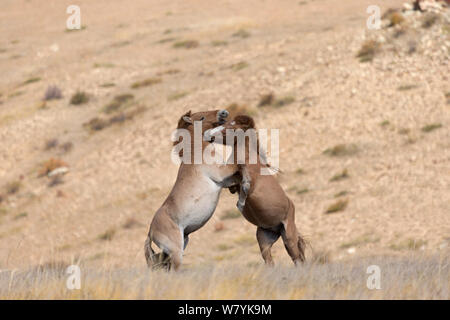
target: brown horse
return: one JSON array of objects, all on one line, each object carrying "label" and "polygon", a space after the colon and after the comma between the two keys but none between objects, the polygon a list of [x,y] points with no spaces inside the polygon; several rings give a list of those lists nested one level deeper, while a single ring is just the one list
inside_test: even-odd
[{"label": "brown horse", "polygon": [[[295,223],[295,208],[293,203],[285,193],[278,182],[273,175],[261,175],[261,169],[265,167],[268,168],[271,166],[262,163],[259,153],[256,158],[257,162],[253,164],[249,162],[251,150],[258,152],[259,146],[249,148],[250,141],[245,138],[245,163],[237,165],[242,176],[242,181],[238,187],[239,193],[239,199],[237,206],[247,220],[257,226],[256,236],[265,263],[269,264],[273,264],[271,252],[271,247],[278,239],[281,236],[287,251],[294,263],[303,262],[305,259],[305,241],[298,232]],[[227,129],[235,130],[240,129],[245,132],[250,129],[255,129],[255,125],[254,121],[250,116],[238,115],[233,120],[227,121],[222,127],[221,132],[224,144],[233,145],[234,159],[237,164],[237,141],[240,139],[230,139],[227,134]],[[235,186],[229,189],[233,193],[237,190]]]}]

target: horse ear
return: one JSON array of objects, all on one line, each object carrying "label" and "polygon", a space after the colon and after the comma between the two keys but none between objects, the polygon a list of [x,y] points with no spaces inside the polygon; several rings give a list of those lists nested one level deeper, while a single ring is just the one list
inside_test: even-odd
[{"label": "horse ear", "polygon": [[246,127],[246,129],[254,129],[255,127],[255,123],[252,117],[245,115],[239,115],[235,117],[234,120],[236,123],[237,124],[242,125]]},{"label": "horse ear", "polygon": [[188,111],[188,112],[181,117],[178,123],[178,127],[176,128],[185,128],[189,125],[193,123],[191,116],[191,110]]}]

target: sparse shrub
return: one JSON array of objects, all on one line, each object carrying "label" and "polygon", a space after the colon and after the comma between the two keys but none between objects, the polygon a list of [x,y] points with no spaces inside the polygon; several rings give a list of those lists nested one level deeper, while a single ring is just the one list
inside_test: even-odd
[{"label": "sparse shrub", "polygon": [[348,191],[344,191],[346,190],[342,191],[341,191],[335,194],[334,197],[336,198],[344,196],[348,194]]},{"label": "sparse shrub", "polygon": [[55,148],[58,144],[59,143],[58,139],[53,138],[55,139],[50,139],[45,142],[44,150],[48,151],[49,150]]},{"label": "sparse shrub", "polygon": [[232,249],[233,247],[227,244],[220,244],[217,246],[217,250],[222,251],[226,251]]},{"label": "sparse shrub", "polygon": [[244,61],[240,61],[242,62],[239,62],[230,66],[231,69],[236,72],[248,67],[250,65],[246,62]]},{"label": "sparse shrub", "polygon": [[167,97],[168,101],[173,101],[178,100],[188,95],[189,93],[185,91],[180,91],[182,92],[176,92],[171,94]]},{"label": "sparse shrub", "polygon": [[389,125],[390,123],[390,121],[386,120],[385,120],[381,122],[380,125],[381,127],[385,127]]},{"label": "sparse shrub", "polygon": [[273,93],[267,93],[269,94],[264,94],[261,98],[258,104],[258,107],[260,107],[272,105],[272,104],[274,101],[275,97]]},{"label": "sparse shrub", "polygon": [[8,183],[6,186],[6,193],[10,195],[16,194],[20,189],[22,185],[20,181],[15,181]]},{"label": "sparse shrub", "polygon": [[356,56],[358,59],[359,57],[360,62],[369,62],[373,60],[375,56],[379,51],[380,49],[380,45],[377,41],[373,40],[368,40],[363,43],[363,44],[361,48],[358,52]]},{"label": "sparse shrub", "polygon": [[109,114],[119,110],[120,109],[127,103],[128,103],[134,99],[134,95],[130,94],[122,94],[117,96],[110,102],[110,103],[105,106],[103,112]]},{"label": "sparse shrub", "polygon": [[0,195],[0,202],[1,204],[4,200],[5,198],[1,193]]},{"label": "sparse shrub", "polygon": [[305,174],[305,170],[301,168],[298,168],[296,171],[297,174],[301,175]]},{"label": "sparse shrub", "polygon": [[406,91],[417,88],[419,86],[412,84],[408,85],[402,85],[397,88],[397,90],[402,91]]},{"label": "sparse shrub", "polygon": [[99,86],[103,88],[108,88],[116,86],[115,85],[115,83],[109,82],[105,83],[104,83]]},{"label": "sparse shrub", "polygon": [[377,235],[367,233],[348,242],[346,242],[340,245],[341,250],[342,249],[348,249],[348,248],[361,246],[366,244],[375,243],[379,242],[380,238],[381,237],[375,236]]},{"label": "sparse shrub", "polygon": [[81,91],[77,91],[71,98],[70,100],[70,104],[75,105],[79,105],[87,103],[89,101],[89,97],[86,93]]},{"label": "sparse shrub", "polygon": [[131,217],[126,220],[127,221],[123,224],[123,228],[126,229],[130,229],[137,228],[142,226],[144,225],[135,218]]},{"label": "sparse shrub", "polygon": [[247,235],[242,235],[234,240],[234,241],[237,245],[241,245],[248,246],[252,245],[256,243],[256,241],[254,238]]},{"label": "sparse shrub", "polygon": [[410,238],[398,244],[391,244],[389,247],[393,250],[401,251],[402,250],[417,250],[421,248],[423,246],[427,244],[427,241],[421,240],[422,239],[417,240]]},{"label": "sparse shrub", "polygon": [[99,239],[102,240],[107,241],[111,241],[114,237],[116,233],[116,230],[114,228],[110,228],[103,233],[98,236]]},{"label": "sparse shrub", "polygon": [[199,42],[196,40],[185,40],[183,41],[175,42],[173,45],[174,48],[180,48],[189,49],[196,48],[199,46]]},{"label": "sparse shrub", "polygon": [[96,63],[92,66],[95,68],[113,68],[116,66],[112,63]]},{"label": "sparse shrub", "polygon": [[48,184],[48,187],[51,188],[64,183],[64,182],[61,175],[56,175],[52,177],[51,178]]},{"label": "sparse shrub", "polygon": [[328,264],[331,260],[329,251],[319,250],[321,251],[314,251],[313,249],[313,253],[311,258],[310,259],[311,263],[316,264]]},{"label": "sparse shrub", "polygon": [[243,29],[239,29],[238,31],[232,34],[232,37],[245,38],[247,38],[251,36],[251,35],[247,30]]},{"label": "sparse shrub", "polygon": [[31,84],[37,82],[38,82],[42,79],[39,77],[35,77],[28,79],[22,83],[22,85],[26,85]]},{"label": "sparse shrub", "polygon": [[440,123],[432,123],[434,124],[429,124],[424,126],[424,127],[421,128],[422,132],[428,133],[440,128],[442,128],[442,124]]},{"label": "sparse shrub", "polygon": [[99,131],[103,129],[108,126],[108,122],[105,120],[101,118],[95,117],[88,122],[84,124],[83,125],[83,126],[88,128],[92,131]]},{"label": "sparse shrub", "polygon": [[73,148],[73,143],[71,142],[67,142],[63,143],[60,147],[61,151],[64,153],[70,152]]},{"label": "sparse shrub", "polygon": [[303,194],[308,193],[310,190],[307,188],[304,188],[296,190],[296,194],[300,195]]},{"label": "sparse shrub", "polygon": [[62,160],[55,158],[50,158],[49,160],[45,161],[42,165],[38,175],[41,177],[44,176],[48,175],[48,174],[56,169],[63,167],[67,167],[69,165]]},{"label": "sparse shrub", "polygon": [[226,41],[215,40],[211,42],[211,45],[214,47],[224,46],[228,45],[228,42]]},{"label": "sparse shrub", "polygon": [[353,144],[339,144],[331,148],[326,149],[323,153],[324,154],[330,156],[336,157],[349,156],[356,154],[358,151],[357,145]]},{"label": "sparse shrub", "polygon": [[56,86],[49,86],[46,91],[44,96],[44,100],[47,101],[51,100],[60,99],[62,98],[62,93],[60,89]]},{"label": "sparse shrub", "polygon": [[343,171],[334,175],[330,180],[330,182],[340,181],[341,180],[349,178],[348,172],[347,169],[344,169]]},{"label": "sparse shrub", "polygon": [[394,12],[390,15],[389,20],[390,24],[389,25],[390,27],[398,25],[403,23],[405,20],[404,15],[399,12]]},{"label": "sparse shrub", "polygon": [[15,215],[13,219],[16,220],[18,220],[24,218],[28,216],[28,213],[24,212],[23,212],[19,214],[16,215],[16,217]]},{"label": "sparse shrub", "polygon": [[170,38],[165,38],[161,39],[158,41],[156,42],[162,44],[175,41],[178,38],[172,37],[168,37]]},{"label": "sparse shrub", "polygon": [[344,200],[339,200],[336,202],[330,205],[325,211],[326,214],[334,213],[339,212],[345,210],[348,204],[349,200],[347,199],[342,199]]},{"label": "sparse shrub", "polygon": [[288,105],[294,102],[295,102],[295,97],[291,96],[286,96],[275,100],[273,105],[276,107],[280,107]]},{"label": "sparse shrub", "polygon": [[163,82],[161,78],[147,78],[147,79],[133,83],[131,86],[132,89],[136,89],[149,86]]},{"label": "sparse shrub", "polygon": [[237,210],[235,209],[231,209],[233,210],[228,210],[221,216],[221,220],[235,219],[241,217],[241,213]]},{"label": "sparse shrub", "polygon": [[423,19],[422,26],[422,27],[427,29],[432,27],[439,19],[439,15],[435,13],[430,13],[432,12],[425,14]]}]

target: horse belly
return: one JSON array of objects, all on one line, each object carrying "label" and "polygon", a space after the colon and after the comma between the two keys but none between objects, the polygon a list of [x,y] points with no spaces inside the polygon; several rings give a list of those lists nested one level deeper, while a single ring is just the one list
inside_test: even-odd
[{"label": "horse belly", "polygon": [[216,193],[207,193],[200,196],[196,198],[192,199],[191,203],[185,208],[184,213],[181,219],[181,224],[184,230],[184,233],[187,234],[191,233],[197,230],[203,226],[211,217],[215,210],[218,202],[220,190]]}]

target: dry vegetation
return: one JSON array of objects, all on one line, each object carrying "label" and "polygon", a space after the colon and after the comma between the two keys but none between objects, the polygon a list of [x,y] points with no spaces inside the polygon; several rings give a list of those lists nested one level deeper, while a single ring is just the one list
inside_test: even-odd
[{"label": "dry vegetation", "polygon": [[[68,264],[61,262],[46,263],[28,271],[4,272],[0,273],[0,299],[445,299],[450,299],[450,284],[448,280],[450,275],[448,256],[435,256],[427,257],[417,254],[402,258],[384,257],[367,258],[336,263],[327,262],[327,253],[317,253],[314,263],[308,263],[298,268],[279,266],[273,268],[261,266],[211,265],[206,265],[189,268],[179,273],[160,271],[150,272],[144,269],[101,270],[91,269],[81,265],[81,290],[67,290],[66,285],[67,276],[64,272]],[[367,268],[371,265],[379,265],[381,272],[381,290],[368,290],[367,285]],[[233,248],[221,245],[218,249],[227,252]]]}]

